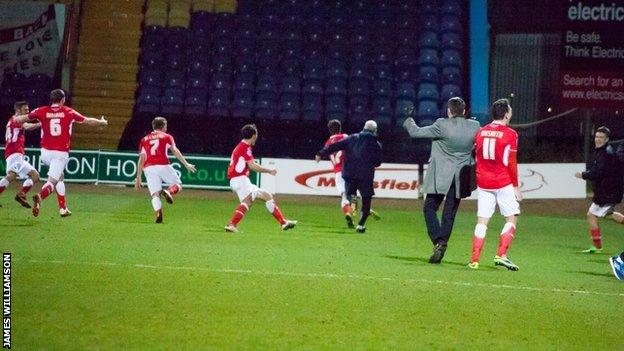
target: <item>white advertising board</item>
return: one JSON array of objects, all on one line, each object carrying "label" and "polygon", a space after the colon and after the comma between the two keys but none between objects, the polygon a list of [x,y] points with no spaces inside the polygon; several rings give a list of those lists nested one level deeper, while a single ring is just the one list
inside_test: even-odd
[{"label": "white advertising board", "polygon": [[[266,174],[261,175],[261,186],[269,192],[287,194],[318,195],[338,195],[335,186],[335,180],[332,166],[329,161],[322,161],[318,163],[312,160],[276,159],[272,158],[261,158],[262,166],[278,169],[276,177]],[[384,163],[376,171],[374,184],[376,197],[383,198],[418,198],[418,165],[388,164]]]}]

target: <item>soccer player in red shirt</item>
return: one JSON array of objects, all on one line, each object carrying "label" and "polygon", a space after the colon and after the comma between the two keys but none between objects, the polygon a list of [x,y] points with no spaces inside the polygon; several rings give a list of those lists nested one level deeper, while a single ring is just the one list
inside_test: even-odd
[{"label": "soccer player in red shirt", "polygon": [[281,225],[282,230],[286,230],[296,227],[297,221],[286,219],[277,205],[272,194],[252,184],[249,178],[249,170],[262,173],[267,173],[274,175],[278,172],[274,169],[268,169],[254,162],[254,158],[252,152],[252,148],[256,143],[258,136],[258,132],[254,124],[244,125],[241,131],[242,139],[234,149],[231,156],[231,161],[228,168],[227,175],[232,189],[238,196],[240,203],[236,209],[231,219],[229,224],[224,227],[227,232],[238,232],[237,225],[241,221],[255,199],[260,198],[266,202],[266,208]]},{"label": "soccer player in red shirt", "polygon": [[[342,176],[342,169],[344,161],[344,151],[339,151],[329,156],[329,157],[332,164],[335,177],[335,185],[341,197],[341,207],[349,228],[354,228],[353,219],[353,213],[350,200],[346,198],[345,187],[345,182]],[[335,119],[329,121],[327,126],[331,135],[324,144],[325,148],[327,146],[345,139],[348,135],[341,132],[341,122]]]},{"label": "soccer player in red shirt", "polygon": [[65,106],[65,92],[59,88],[50,92],[51,105],[39,107],[26,115],[17,116],[13,119],[19,123],[35,120],[41,121],[41,161],[49,167],[47,181],[37,195],[33,196],[33,203],[32,212],[35,217],[39,216],[41,202],[56,190],[61,217],[68,217],[72,213],[67,209],[65,197],[64,170],[68,161],[73,123],[75,122],[89,126],[105,126],[109,123],[102,117],[98,119],[86,117],[71,108]]},{"label": "soccer player in red shirt", "polygon": [[24,158],[25,151],[24,150],[25,138],[24,131],[28,131],[36,129],[40,127],[41,123],[18,123],[14,121],[15,116],[29,114],[29,107],[27,101],[19,101],[14,104],[15,114],[9,120],[6,127],[5,142],[5,154],[7,170],[6,177],[0,179],[0,194],[4,191],[10,182],[18,178],[27,178],[23,183],[22,188],[16,195],[14,199],[24,207],[31,208],[30,204],[26,200],[26,194],[35,183],[39,181],[39,174],[35,168]]},{"label": "soccer player in red shirt", "polygon": [[507,252],[516,232],[517,217],[520,213],[519,201],[523,199],[518,187],[517,155],[518,137],[516,132],[508,126],[510,120],[512,116],[512,109],[507,99],[500,99],[493,103],[491,110],[493,122],[481,128],[476,135],[476,174],[478,198],[477,223],[473,237],[472,254],[469,268],[478,269],[480,256],[486,234],[488,224],[498,203],[500,212],[505,218],[506,222],[501,232],[497,254],[494,259],[495,265],[501,265],[512,271],[518,270],[518,266],[511,262],[507,257]]},{"label": "soccer player in red shirt", "polygon": [[[141,139],[139,149],[139,158],[137,162],[137,170],[135,182],[135,188],[140,189],[142,174],[144,171],[148,188],[152,198],[152,205],[156,214],[156,223],[162,223],[163,217],[160,196],[162,195],[169,204],[173,204],[173,196],[179,192],[182,188],[180,179],[174,168],[170,165],[168,157],[169,148],[175,156],[184,166],[188,171],[193,173],[197,171],[194,165],[188,163],[185,158],[176,146],[174,139],[171,135],[167,134],[167,122],[165,118],[161,117],[156,117],[152,122],[153,131]],[[162,190],[162,183],[171,184],[167,190]]]}]

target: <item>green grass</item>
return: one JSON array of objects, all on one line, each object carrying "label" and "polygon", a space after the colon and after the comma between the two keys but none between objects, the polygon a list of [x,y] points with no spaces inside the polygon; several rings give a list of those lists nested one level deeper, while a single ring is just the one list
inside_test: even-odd
[{"label": "green grass", "polygon": [[[380,201],[375,207],[384,216],[381,222],[370,221],[364,236],[346,229],[336,201],[285,198],[279,203],[288,217],[301,221],[294,231],[282,232],[260,202],[254,205],[240,226],[243,233],[232,235],[222,231],[236,204],[235,195],[209,192],[182,193],[173,206],[165,205],[165,224],[155,226],[147,194],[120,188],[94,191],[69,185],[68,204],[75,215],[61,220],[53,196],[44,203],[40,218],[31,218],[30,212],[12,203],[12,189],[0,196],[0,249],[13,253],[13,350],[166,350],[259,349],[334,350],[338,349],[475,350],[624,350],[624,285],[611,275],[607,254],[587,256],[576,253],[590,244],[583,218],[522,215],[510,256],[521,268],[517,273],[492,266],[502,220],[497,218],[491,223],[479,272],[467,270],[475,212],[460,211],[449,250],[442,265],[426,264],[431,249],[418,202],[384,206]],[[609,254],[624,248],[621,225],[603,223],[605,245]]]}]

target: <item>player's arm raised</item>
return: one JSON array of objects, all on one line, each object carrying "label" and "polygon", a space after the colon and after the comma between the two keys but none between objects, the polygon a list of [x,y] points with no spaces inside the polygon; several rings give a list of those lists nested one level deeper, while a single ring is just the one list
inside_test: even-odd
[{"label": "player's arm raised", "polygon": [[103,117],[105,116],[101,116],[98,120],[97,118],[85,117],[85,119],[80,123],[89,126],[106,126],[108,125],[108,121]]},{"label": "player's arm raised", "polygon": [[32,111],[31,114],[17,115],[13,117],[13,121],[17,123],[24,123],[29,122],[35,119],[35,118],[36,117],[32,116]]},{"label": "player's arm raised", "polygon": [[23,123],[22,127],[23,127],[24,130],[29,131],[35,130],[41,127],[41,123],[39,122],[35,123]]},{"label": "player's arm raised", "polygon": [[438,138],[442,137],[442,133],[437,120],[432,125],[423,127],[419,127],[416,123],[413,118],[410,117],[405,120],[403,124],[404,127],[412,138]]},{"label": "player's arm raised", "polygon": [[272,175],[276,175],[277,172],[276,169],[272,169],[266,168],[256,163],[252,160],[248,161],[247,160],[247,164],[249,168],[249,169],[259,173],[267,173]]},{"label": "player's arm raised", "polygon": [[315,161],[318,162],[322,159],[321,158],[334,153],[341,150],[345,150],[351,141],[351,139],[354,137],[350,136],[341,141],[331,144],[325,147],[317,153],[315,157]]},{"label": "player's arm raised", "polygon": [[139,154],[139,158],[137,161],[136,171],[135,186],[134,184],[135,189],[140,189],[141,187],[141,183],[143,167],[145,163],[146,159],[146,155],[143,151]]},{"label": "player's arm raised", "polygon": [[187,161],[183,155],[178,148],[174,145],[171,146],[171,149],[174,155],[184,166],[189,172],[194,173],[196,172],[196,167],[192,164],[188,163]]}]

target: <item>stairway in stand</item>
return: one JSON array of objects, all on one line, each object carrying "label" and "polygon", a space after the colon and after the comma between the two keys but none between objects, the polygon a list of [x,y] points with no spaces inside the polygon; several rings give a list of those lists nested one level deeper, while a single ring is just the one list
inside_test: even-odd
[{"label": "stairway in stand", "polygon": [[98,128],[75,125],[72,148],[77,149],[103,149],[116,150],[118,143],[126,124],[132,117],[137,83],[139,44],[141,34],[142,8],[142,1],[132,0],[82,0],[81,25],[77,48],[78,50],[71,106],[86,116],[98,118],[103,115],[109,120],[109,126],[105,128]]}]

